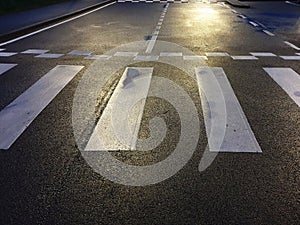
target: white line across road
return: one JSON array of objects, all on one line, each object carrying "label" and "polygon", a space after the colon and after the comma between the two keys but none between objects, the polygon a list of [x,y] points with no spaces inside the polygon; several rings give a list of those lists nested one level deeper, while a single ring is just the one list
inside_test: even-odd
[{"label": "white line across road", "polygon": [[16,66],[18,64],[12,64],[4,63],[0,63],[0,75],[2,75],[2,74]]},{"label": "white line across road", "polygon": [[300,107],[300,75],[290,68],[263,68],[274,81],[289,95],[296,104]]},{"label": "white line across road", "polygon": [[41,112],[54,98],[74,77],[84,66],[63,65],[59,65],[55,67],[40,79],[22,94],[7,106],[0,112],[0,149],[8,149],[17,139],[31,123]]},{"label": "white line across road", "polygon": [[[124,72],[119,82],[110,99],[101,116],[86,146],[85,151],[107,151],[130,150],[136,150],[136,144],[137,140],[144,108],[149,89],[153,71],[154,68],[128,67]],[[127,110],[126,109],[131,106],[131,103],[134,103],[134,107]],[[131,111],[130,115],[126,115],[127,111]],[[128,126],[130,128],[128,132],[125,131]],[[119,126],[114,130],[114,125]],[[120,116],[113,116],[118,115]]]},{"label": "white line across road", "polygon": [[207,136],[208,136],[209,150],[212,152],[244,152],[258,153],[262,152],[260,147],[255,137],[244,113],[223,69],[221,68],[212,68],[205,67],[196,69],[196,74],[202,105]]},{"label": "white line across road", "polygon": [[293,48],[296,50],[300,50],[300,48],[293,44],[287,41],[284,41],[284,43]]},{"label": "white line across road", "polygon": [[58,26],[64,24],[82,17],[92,13],[109,6],[114,4],[117,2],[113,2],[111,3],[110,3],[92,10],[74,17],[71,18],[55,24],[49,26],[27,34],[21,36],[10,40],[2,43],[0,43],[0,46],[4,46],[26,38],[42,32]]}]

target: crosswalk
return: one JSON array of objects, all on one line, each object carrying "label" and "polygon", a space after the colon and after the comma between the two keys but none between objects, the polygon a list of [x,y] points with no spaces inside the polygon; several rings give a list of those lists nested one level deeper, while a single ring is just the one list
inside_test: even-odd
[{"label": "crosswalk", "polygon": [[[262,151],[240,103],[234,92],[225,72],[222,68],[203,67],[195,68],[195,72],[203,112],[204,120],[209,146],[210,152],[251,152],[258,153]],[[126,150],[135,150],[135,146],[142,119],[145,103],[152,77],[153,67],[127,67],[121,78],[86,145],[85,151],[103,151]],[[23,93],[0,111],[0,149],[5,150],[9,149],[17,139],[59,93],[85,66],[76,65],[58,65],[53,68]],[[290,67],[263,67],[262,71],[278,84],[287,95],[292,100],[300,107],[300,75]],[[118,121],[111,122],[112,115],[117,108],[122,109],[126,108],[126,104],[135,99],[143,99],[134,110],[133,114],[128,118],[130,130],[134,130],[134,137],[130,136],[125,133],[120,134],[122,137],[122,143],[113,136],[113,124],[120,125]],[[15,68],[18,64],[0,63],[0,75],[3,77],[9,71]],[[105,144],[101,141],[105,139]],[[130,84],[134,81],[134,85]]]}]

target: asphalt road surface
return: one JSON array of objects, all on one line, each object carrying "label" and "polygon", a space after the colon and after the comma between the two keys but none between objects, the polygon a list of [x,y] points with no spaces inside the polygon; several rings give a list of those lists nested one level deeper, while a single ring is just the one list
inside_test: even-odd
[{"label": "asphalt road surface", "polygon": [[239,224],[300,224],[300,219],[300,18],[300,7],[282,2],[252,3],[250,9],[232,8],[222,3],[211,4],[200,2],[193,2],[177,4],[155,3],[114,3],[81,17],[11,43],[0,44],[0,162],[1,184],[0,225],[15,224],[91,224],[140,224],[162,225]]}]

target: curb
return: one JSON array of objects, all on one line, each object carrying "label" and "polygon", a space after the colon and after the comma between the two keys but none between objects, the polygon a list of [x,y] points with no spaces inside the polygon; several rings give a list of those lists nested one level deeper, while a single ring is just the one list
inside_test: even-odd
[{"label": "curb", "polygon": [[52,24],[61,20],[69,18],[78,14],[84,13],[88,11],[92,10],[98,7],[105,5],[109,3],[116,2],[116,0],[107,0],[84,8],[68,13],[50,19],[35,23],[31,25],[23,27],[19,29],[13,30],[7,33],[1,34],[0,37],[0,41],[4,41],[7,39],[14,38],[20,35],[25,35],[23,34],[30,32],[28,31],[36,30],[45,26],[48,25]]},{"label": "curb", "polygon": [[250,8],[250,5],[243,3],[237,0],[226,0],[227,3],[235,7],[244,8]]}]

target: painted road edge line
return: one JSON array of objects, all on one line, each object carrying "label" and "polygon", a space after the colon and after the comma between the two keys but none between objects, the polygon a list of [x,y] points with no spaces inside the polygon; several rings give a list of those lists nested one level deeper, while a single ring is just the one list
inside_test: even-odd
[{"label": "painted road edge line", "polygon": [[[204,67],[196,68],[196,74],[200,95],[204,117],[204,121],[208,138],[209,148],[210,152],[223,152],[256,153],[261,153],[262,151],[249,124],[247,119],[237,98],[223,69],[219,67],[212,68]],[[225,129],[225,133],[220,132]],[[212,130],[215,133],[210,134]],[[222,91],[215,91],[220,90]]]},{"label": "painted road edge line", "polygon": [[58,65],[51,70],[41,78],[23,93],[7,106],[0,112],[0,149],[9,149],[10,147],[32,122],[42,111],[55,97],[75,76],[84,66],[62,65]]},{"label": "painted road edge line", "polygon": [[87,15],[104,8],[114,4],[117,2],[113,2],[108,4],[97,8],[85,13],[79,15],[63,21],[49,26],[27,34],[21,36],[10,40],[2,43],[0,43],[0,46],[4,46],[26,38],[42,32],[58,26],[64,24],[82,17]]},{"label": "painted road edge line", "polygon": [[275,68],[265,67],[264,70],[281,88],[285,91],[296,104],[300,107],[300,75],[290,68]]},{"label": "painted road edge line", "polygon": [[[107,104],[89,139],[84,151],[108,151],[131,150],[136,150],[136,143],[138,139],[138,134],[140,127],[144,108],[152,77],[153,69],[152,67],[127,67],[124,72]],[[131,111],[130,116],[124,119],[124,115],[116,116],[120,112],[124,112],[130,106],[130,103],[136,103],[133,109],[128,109],[128,111]],[[132,132],[125,132],[128,125]],[[115,125],[119,127],[115,130]],[[118,140],[121,136],[122,140]]]}]

